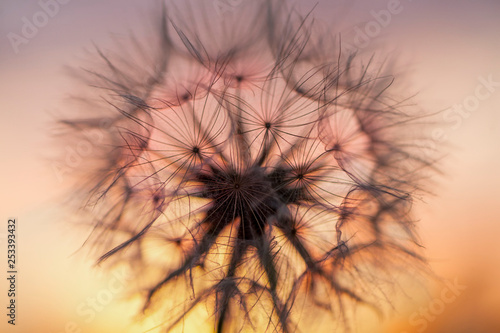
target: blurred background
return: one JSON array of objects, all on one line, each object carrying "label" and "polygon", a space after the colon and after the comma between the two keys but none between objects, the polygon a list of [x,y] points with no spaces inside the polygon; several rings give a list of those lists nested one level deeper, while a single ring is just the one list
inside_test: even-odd
[{"label": "blurred background", "polygon": [[[431,267],[447,283],[430,287],[428,296],[414,298],[382,322],[361,323],[358,332],[410,333],[415,332],[452,333],[500,333],[500,218],[500,19],[500,2],[493,0],[367,0],[363,1],[303,0],[298,5],[302,12],[308,12],[315,6],[314,17],[337,29],[350,27],[342,41],[361,49],[385,45],[405,66],[404,82],[409,82],[408,95],[418,94],[414,100],[427,112],[438,112],[433,140],[444,156],[439,165],[442,175],[435,175],[432,195],[423,196],[415,205],[418,227]],[[105,45],[113,38],[110,33],[121,36],[140,28],[154,10],[156,1],[106,0],[60,0],[57,6],[48,6],[52,1],[26,1],[0,0],[0,151],[4,154],[0,161],[0,269],[0,332],[98,333],[103,332],[155,332],[156,318],[138,324],[133,321],[139,301],[120,302],[128,279],[125,270],[108,276],[92,266],[92,259],[75,253],[84,242],[86,235],[75,231],[66,211],[56,200],[70,191],[70,183],[58,175],[49,159],[52,153],[49,130],[56,114],[65,108],[65,98],[73,86],[63,66],[79,66],[83,55],[95,45]],[[8,325],[5,314],[7,305],[6,256],[7,219],[11,217],[18,219],[18,290],[16,326]],[[227,6],[236,6],[238,1],[206,0]]]}]

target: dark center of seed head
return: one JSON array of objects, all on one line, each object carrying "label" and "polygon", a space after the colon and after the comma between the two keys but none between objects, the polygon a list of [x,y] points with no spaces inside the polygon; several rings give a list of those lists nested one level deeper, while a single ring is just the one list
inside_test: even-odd
[{"label": "dark center of seed head", "polygon": [[271,123],[270,122],[266,122],[265,124],[265,128],[268,129],[272,128],[271,127]]},{"label": "dark center of seed head", "polygon": [[192,152],[195,154],[198,154],[200,150],[199,149],[199,148],[195,146],[195,147],[192,148]]},{"label": "dark center of seed head", "polygon": [[160,198],[161,197],[157,194],[156,193],[153,197],[154,202],[157,203],[159,202]]},{"label": "dark center of seed head", "polygon": [[335,143],[330,150],[331,151],[340,151],[341,149],[341,145],[339,143]]},{"label": "dark center of seed head", "polygon": [[242,82],[243,80],[243,76],[242,75],[239,75],[235,76],[236,81],[238,82]]}]

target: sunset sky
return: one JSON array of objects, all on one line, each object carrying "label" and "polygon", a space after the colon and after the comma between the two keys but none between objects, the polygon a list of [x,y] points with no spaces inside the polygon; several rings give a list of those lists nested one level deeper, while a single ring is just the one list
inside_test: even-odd
[{"label": "sunset sky", "polygon": [[[313,12],[315,19],[342,31],[344,43],[356,45],[356,39],[363,41],[363,48],[388,50],[400,60],[402,79],[415,103],[428,113],[434,113],[435,143],[443,157],[437,165],[440,172],[432,175],[430,194],[420,194],[414,206],[419,232],[432,270],[446,282],[442,285],[429,284],[429,294],[402,301],[402,306],[381,324],[361,323],[358,332],[403,333],[423,332],[434,333],[500,333],[500,263],[500,10],[500,2],[493,0],[400,0],[358,0],[350,5],[331,0],[319,0]],[[121,301],[128,281],[126,272],[120,271],[108,275],[93,266],[95,258],[79,250],[88,235],[74,226],[70,212],[61,203],[71,189],[70,175],[58,175],[51,160],[56,155],[50,131],[57,116],[65,111],[67,94],[75,94],[73,81],[67,76],[66,66],[80,67],[94,45],[105,45],[113,39],[110,33],[123,37],[131,31],[142,28],[143,20],[154,12],[154,1],[110,0],[73,0],[59,6],[58,11],[24,43],[14,45],[8,33],[22,35],[23,17],[30,19],[43,9],[37,1],[0,1],[0,150],[4,155],[0,163],[0,219],[0,305],[2,309],[0,327],[1,332],[77,333],[159,332],[155,328],[162,318],[150,318],[140,324],[133,322],[140,300]],[[6,244],[7,219],[13,217],[18,220],[18,290],[16,327],[8,325],[5,314],[7,301]],[[309,12],[317,1],[302,0],[298,8],[303,12]],[[385,22],[376,14],[397,7]],[[104,306],[92,307],[92,299],[105,299]]]}]

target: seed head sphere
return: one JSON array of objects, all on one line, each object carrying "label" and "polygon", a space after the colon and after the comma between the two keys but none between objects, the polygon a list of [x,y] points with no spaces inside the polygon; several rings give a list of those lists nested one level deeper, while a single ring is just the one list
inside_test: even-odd
[{"label": "seed head sphere", "polygon": [[75,167],[94,230],[88,239],[101,254],[99,262],[129,266],[135,277],[131,284],[142,297],[144,314],[160,313],[165,331],[183,330],[189,322],[206,323],[212,332],[340,332],[350,330],[351,311],[359,306],[380,310],[384,301],[391,300],[390,289],[397,275],[423,264],[411,215],[411,203],[431,162],[416,140],[421,115],[410,111],[411,106],[395,92],[399,79],[391,73],[392,61],[380,62],[363,50],[343,49],[342,34],[321,28],[313,19],[314,11],[302,15],[285,1],[261,0],[233,2],[188,1],[181,5],[164,5],[157,25],[147,39],[133,37],[116,52],[96,50],[100,63],[82,75],[95,92],[80,99],[82,110],[63,120],[72,139],[93,137],[91,152]]}]

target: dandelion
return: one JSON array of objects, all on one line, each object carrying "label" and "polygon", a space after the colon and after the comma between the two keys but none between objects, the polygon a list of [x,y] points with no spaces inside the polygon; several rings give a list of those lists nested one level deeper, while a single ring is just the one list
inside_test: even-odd
[{"label": "dandelion", "polygon": [[[332,329],[331,323],[350,329],[348,309],[364,305],[379,310],[392,276],[422,262],[410,213],[414,193],[419,190],[420,172],[431,164],[413,143],[410,124],[416,119],[390,91],[395,79],[389,72],[390,67],[343,50],[340,36],[335,32],[319,35],[311,13],[303,17],[280,1],[264,0],[243,3],[219,17],[206,6],[165,7],[155,38],[145,43],[133,38],[132,48],[121,50],[120,55],[97,51],[106,68],[88,71],[91,84],[99,90],[104,102],[89,106],[84,117],[64,120],[73,137],[92,129],[103,131],[103,142],[82,167],[87,206],[92,210],[94,230],[90,237],[102,254],[98,262],[127,263],[137,275],[136,283],[143,300],[143,313],[161,312],[165,330],[183,329],[186,320],[208,321],[216,332],[256,331],[283,332]],[[207,316],[193,318],[201,310]]]}]

